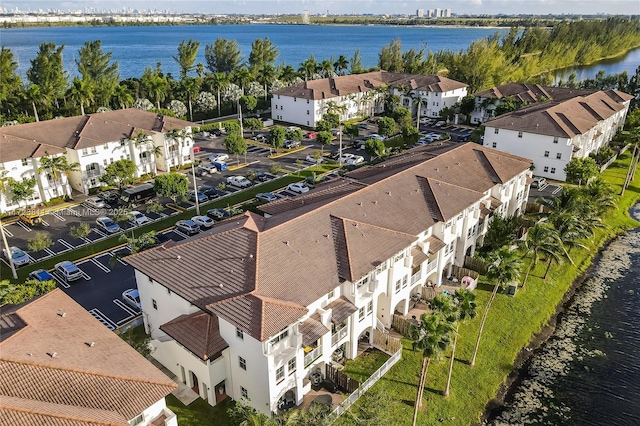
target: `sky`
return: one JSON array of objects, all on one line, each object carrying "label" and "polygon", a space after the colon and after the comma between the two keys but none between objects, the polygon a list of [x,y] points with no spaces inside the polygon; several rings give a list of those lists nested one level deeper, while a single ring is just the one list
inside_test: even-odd
[{"label": "sky", "polygon": [[420,1],[386,0],[216,0],[0,0],[0,8],[11,12],[16,8],[22,11],[32,11],[53,9],[65,11],[85,10],[93,7],[93,11],[133,9],[144,11],[152,10],[191,13],[241,14],[271,14],[275,13],[296,14],[308,10],[310,14],[387,14],[415,14],[417,9],[450,9],[455,14],[508,14],[534,14],[538,15],[555,14],[640,14],[640,1],[636,0],[424,0]]}]

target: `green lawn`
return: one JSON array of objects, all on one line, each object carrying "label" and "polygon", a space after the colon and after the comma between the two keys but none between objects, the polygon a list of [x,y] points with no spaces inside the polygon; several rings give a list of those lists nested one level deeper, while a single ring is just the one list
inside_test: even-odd
[{"label": "green lawn", "polygon": [[[635,180],[619,201],[619,209],[612,212],[604,219],[611,229],[599,232],[589,243],[590,250],[572,250],[570,254],[576,265],[567,262],[561,265],[552,266],[546,281],[542,279],[546,265],[542,262],[531,274],[525,290],[520,290],[514,299],[500,293],[496,298],[487,319],[475,368],[467,365],[473,350],[482,311],[489,298],[492,287],[485,283],[480,285],[477,291],[478,315],[476,319],[462,326],[457,348],[450,398],[443,397],[449,358],[444,358],[438,362],[432,362],[429,368],[424,395],[424,408],[419,414],[418,425],[438,425],[443,418],[446,425],[463,425],[478,424],[488,402],[495,397],[500,386],[511,371],[517,354],[548,321],[574,279],[588,268],[595,253],[610,237],[626,229],[638,226],[637,222],[628,216],[628,210],[640,197],[640,177],[636,176]],[[402,424],[410,423],[421,364],[420,354],[411,350],[411,342],[403,339],[403,358],[372,389],[393,396],[393,400],[383,411],[391,420],[406,419]],[[607,182],[619,192],[625,177],[630,158],[628,151],[603,174]],[[349,363],[349,368],[365,376],[378,368],[367,360],[357,360]],[[354,421],[343,415],[335,425],[355,425]]]},{"label": "green lawn", "polygon": [[229,398],[214,407],[203,400],[199,398],[187,406],[186,406],[171,394],[166,397],[166,401],[168,408],[176,414],[180,426],[204,426],[208,425],[215,426],[233,426],[227,414],[227,410],[234,405],[233,401]]}]

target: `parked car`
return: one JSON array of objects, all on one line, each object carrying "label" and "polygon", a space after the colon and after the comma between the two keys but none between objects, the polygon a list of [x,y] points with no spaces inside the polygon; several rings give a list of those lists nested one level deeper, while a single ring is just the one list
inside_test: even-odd
[{"label": "parked car", "polygon": [[419,124],[428,124],[430,123],[430,119],[428,118],[421,118],[419,122],[421,123]]},{"label": "parked car", "polygon": [[97,197],[91,197],[93,198],[89,198],[84,201],[84,204],[90,208],[96,209],[100,209],[105,208],[105,204],[103,200]]},{"label": "parked car", "polygon": [[209,200],[215,199],[225,194],[221,191],[219,191],[214,188],[210,186],[204,185],[203,185],[199,187],[199,192],[200,192],[207,196]]},{"label": "parked car", "polygon": [[536,177],[531,184],[531,188],[541,188],[546,186],[547,184],[546,179],[543,177]]},{"label": "parked car", "polygon": [[112,234],[120,231],[121,229],[120,225],[115,222],[109,217],[100,217],[96,219],[96,225],[100,230],[105,232],[109,234]]},{"label": "parked car", "polygon": [[209,132],[213,135],[216,136],[221,136],[222,134],[222,130],[220,129],[213,129]]},{"label": "parked car", "polygon": [[320,157],[316,158],[312,155],[307,155],[306,157],[306,161],[311,163],[318,164],[322,163],[324,161],[323,157]]},{"label": "parked car", "polygon": [[256,199],[261,200],[259,201],[269,202],[277,200],[278,198],[275,194],[269,193],[260,193],[256,194]]},{"label": "parked car", "polygon": [[226,218],[230,217],[230,212],[224,209],[214,208],[216,209],[211,209],[207,211],[207,216],[215,220],[222,220]]},{"label": "parked car", "polygon": [[209,157],[208,158],[209,162],[213,163],[218,162],[223,162],[228,160],[229,159],[229,155],[225,153],[221,153],[213,155]]},{"label": "parked car", "polygon": [[260,142],[265,142],[266,140],[266,136],[261,134],[251,137],[253,138],[250,139]]},{"label": "parked car", "polygon": [[366,123],[362,122],[358,123],[357,122],[356,126],[361,129],[368,129],[369,127],[370,126]]},{"label": "parked car", "polygon": [[446,124],[446,122],[441,120],[442,121],[439,121],[435,123],[435,127],[441,127]]},{"label": "parked car", "polygon": [[305,193],[309,191],[309,187],[306,184],[302,183],[293,183],[288,185],[287,189],[289,190],[300,194]]},{"label": "parked car", "polygon": [[29,273],[29,279],[30,279],[42,282],[43,281],[54,280],[53,276],[47,271],[42,269],[38,269]]},{"label": "parked car", "polygon": [[74,281],[79,279],[83,277],[83,273],[73,262],[69,261],[63,261],[55,264],[55,270],[66,282],[70,281]]},{"label": "parked car", "polygon": [[227,178],[227,184],[243,189],[252,186],[252,182],[245,177],[243,176],[231,176]]},{"label": "parked car", "polygon": [[9,255],[6,249],[3,250],[4,257],[8,261],[10,257],[15,266],[21,266],[29,264],[31,261],[28,255],[23,251],[17,247],[13,246],[9,248]]},{"label": "parked car", "polygon": [[208,229],[214,226],[214,221],[210,218],[208,216],[204,216],[200,215],[201,216],[195,216],[190,219],[195,223],[202,229]]},{"label": "parked car", "polygon": [[336,136],[336,137],[342,134],[342,132],[340,130],[334,129],[332,131],[332,136]]},{"label": "parked car", "polygon": [[132,224],[138,226],[151,222],[151,221],[147,216],[140,212],[133,210],[135,211],[130,211],[128,214],[128,221]]},{"label": "parked car", "polygon": [[317,132],[309,132],[304,136],[308,139],[313,139],[317,137]]},{"label": "parked car", "polygon": [[365,161],[364,157],[357,155],[355,155],[346,160],[346,164],[349,165],[356,165],[361,164]]},{"label": "parked car", "polygon": [[285,130],[289,132],[292,131],[301,130],[300,127],[296,126],[290,126],[285,129]]},{"label": "parked car", "polygon": [[107,191],[97,194],[97,197],[104,201],[105,203],[112,204],[117,203],[119,197],[116,194],[109,191]]},{"label": "parked car", "polygon": [[196,203],[196,199],[199,203],[207,202],[209,200],[208,196],[203,193],[199,191],[196,191],[192,190],[188,192],[189,200]]},{"label": "parked car", "polygon": [[175,229],[179,231],[188,235],[194,235],[200,232],[200,227],[192,220],[189,219],[185,220],[180,220],[176,222]]},{"label": "parked car", "polygon": [[201,152],[202,150],[202,148],[198,146],[194,146],[193,148],[193,152],[196,153]]},{"label": "parked car", "polygon": [[366,137],[367,140],[372,139],[382,141],[386,140],[385,139],[384,137],[378,134],[372,134]]},{"label": "parked car", "polygon": [[137,310],[141,311],[141,304],[139,295],[139,291],[136,289],[127,289],[122,294],[122,300],[128,305]]},{"label": "parked car", "polygon": [[202,163],[197,167],[204,169],[207,173],[212,174],[217,173],[218,171],[218,169],[214,163],[210,162],[204,162],[206,163]]},{"label": "parked car", "polygon": [[354,157],[355,157],[355,155],[350,153],[342,153],[337,159],[338,162],[341,163],[345,163],[350,159]]},{"label": "parked car", "polygon": [[256,180],[260,181],[261,182],[265,182],[270,180],[274,178],[275,177],[271,175],[266,173],[258,173],[256,176]]},{"label": "parked car", "polygon": [[291,140],[286,140],[284,143],[284,148],[289,149],[291,149],[296,148],[300,146],[300,142],[299,141]]}]

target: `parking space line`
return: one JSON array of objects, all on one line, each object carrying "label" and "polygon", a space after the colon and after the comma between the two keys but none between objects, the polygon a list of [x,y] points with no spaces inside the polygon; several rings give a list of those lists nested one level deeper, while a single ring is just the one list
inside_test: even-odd
[{"label": "parking space line", "polygon": [[97,266],[105,272],[110,274],[111,270],[105,266],[94,258],[89,259]]},{"label": "parking space line", "polygon": [[20,220],[19,221],[15,222],[25,230],[28,232],[30,232],[33,230],[24,223]]},{"label": "parking space line", "polygon": [[61,221],[66,221],[66,220],[59,212],[55,211],[56,212],[51,212],[51,216],[52,215],[56,218]]},{"label": "parking space line", "polygon": [[[73,215],[78,216],[76,217],[81,217],[81,214],[78,212],[70,208],[65,209],[68,210]],[[98,211],[96,210],[95,210],[96,212]]]},{"label": "parking space line", "polygon": [[14,235],[14,234],[7,230],[6,226],[3,225],[4,231],[8,237],[13,237]]},{"label": "parking space line", "polygon": [[552,190],[552,195],[555,195],[561,191],[562,191],[562,186],[557,185],[555,190],[553,192]]},{"label": "parking space line", "polygon": [[70,285],[65,281],[57,277],[57,274],[53,273],[52,275],[55,281],[58,282],[59,285],[66,289],[70,288]]},{"label": "parking space line", "polygon": [[90,281],[91,279],[91,277],[83,271],[81,271],[82,273],[83,278],[87,281]]},{"label": "parking space line", "polygon": [[174,229],[173,232],[174,232],[180,236],[181,236],[186,239],[187,238],[189,237],[185,234],[176,229]]},{"label": "parking space line", "polygon": [[75,247],[69,243],[62,239],[58,239],[57,241],[68,249],[75,249]]},{"label": "parking space line", "polygon": [[114,257],[115,257],[118,262],[125,266],[127,266],[127,264],[123,261],[121,259],[116,252],[108,252],[98,256],[96,256],[96,258],[104,256],[110,256],[110,259]]},{"label": "parking space line", "polygon": [[30,260],[30,262],[34,263],[37,262],[36,259],[31,256],[32,255],[27,254],[27,255]]},{"label": "parking space line", "polygon": [[117,324],[113,323],[108,317],[106,317],[99,309],[95,308],[88,311],[95,318],[112,331],[113,331],[117,328]]},{"label": "parking space line", "polygon": [[45,226],[49,227],[50,225],[49,223],[44,220],[42,220],[42,224]]},{"label": "parking space line", "polygon": [[125,311],[130,314],[129,316],[117,322],[118,325],[128,321],[133,318],[139,315],[140,311],[135,310],[131,307],[125,303],[118,299],[113,299],[114,304],[115,304]]},{"label": "parking space line", "polygon": [[96,228],[91,228],[92,230],[93,231],[102,237],[106,237],[107,235],[103,233],[103,232]]},{"label": "parking space line", "polygon": [[52,249],[46,248],[43,250],[46,252],[51,256],[54,256],[56,253],[51,250]]}]

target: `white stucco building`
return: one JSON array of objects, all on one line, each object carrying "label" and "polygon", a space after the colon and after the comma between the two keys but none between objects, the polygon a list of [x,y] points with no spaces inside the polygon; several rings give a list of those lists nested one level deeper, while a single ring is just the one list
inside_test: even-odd
[{"label": "white stucco building", "polygon": [[534,175],[560,181],[566,181],[565,167],[572,158],[585,158],[609,143],[618,129],[623,127],[632,96],[615,90],[605,90],[568,98],[562,101],[549,101],[537,103],[485,122],[484,146],[497,149],[528,158],[533,159]]},{"label": "white stucco building", "polygon": [[[7,177],[17,180],[36,177],[35,195],[26,201],[26,205],[36,205],[59,196],[69,195],[74,191],[87,194],[90,189],[101,185],[99,178],[109,164],[122,159],[131,159],[136,165],[135,178],[147,174],[152,175],[159,171],[167,171],[172,167],[178,167],[191,162],[193,141],[191,134],[191,123],[181,120],[137,109],[132,108],[74,117],[63,118],[0,128],[0,172],[5,171]],[[40,172],[42,156],[65,156],[69,164],[77,163],[77,170],[60,174],[56,180],[51,172],[44,170]],[[25,206],[25,202],[18,203],[12,200],[9,191],[0,194],[0,213]]]},{"label": "white stucco building", "polygon": [[438,117],[442,108],[451,106],[467,95],[467,85],[447,78],[434,75],[423,75],[392,73],[384,71],[369,72],[369,73],[340,76],[303,82],[277,90],[273,94],[271,102],[272,110],[272,119],[313,128],[332,104],[345,108],[340,114],[340,120],[344,121],[360,117],[372,116],[384,112],[384,96],[389,93],[400,95],[403,106],[408,107],[414,115],[417,114],[417,106],[411,98],[423,98],[420,117]]},{"label": "white stucco building", "polygon": [[261,205],[264,217],[251,212],[220,222],[210,230],[181,242],[173,242],[124,258],[135,270],[146,330],[152,335],[153,356],[213,406],[228,396],[266,413],[276,412],[283,401],[299,404],[311,388],[311,376],[338,359],[357,357],[359,343],[370,344],[376,334],[390,327],[394,313],[404,315],[428,283],[437,285],[482,243],[491,214],[516,215],[525,209],[531,172],[529,160],[473,144],[436,143],[407,152],[383,163],[362,168],[300,196]]}]

